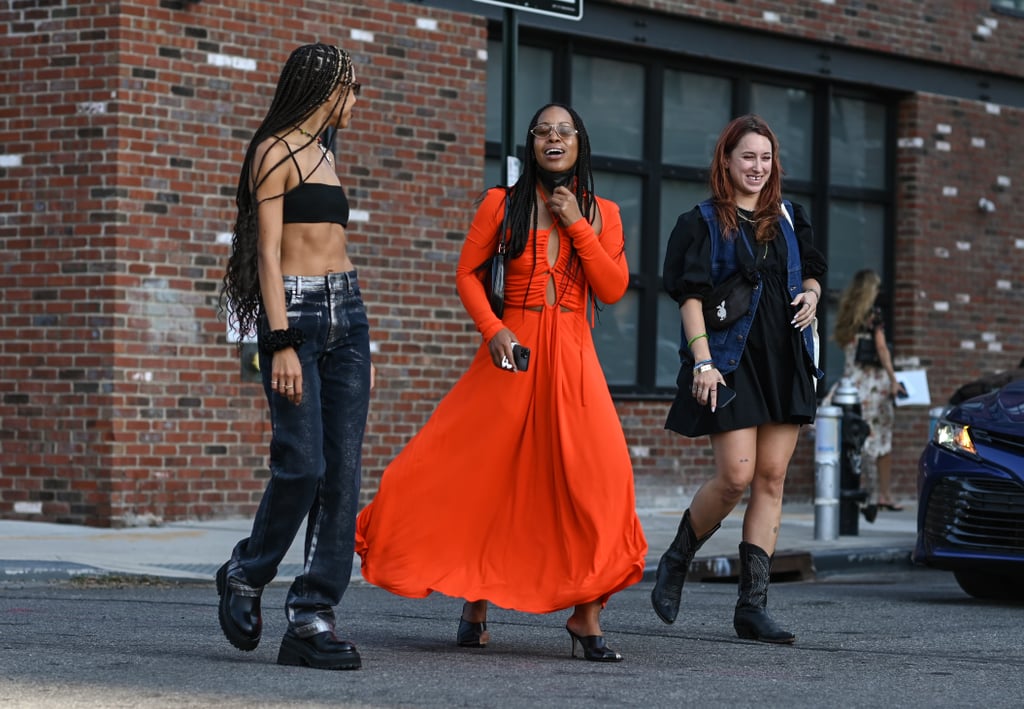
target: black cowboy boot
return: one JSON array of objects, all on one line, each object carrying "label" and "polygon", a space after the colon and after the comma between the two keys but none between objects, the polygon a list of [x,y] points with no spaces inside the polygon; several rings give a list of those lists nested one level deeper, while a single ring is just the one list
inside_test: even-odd
[{"label": "black cowboy boot", "polygon": [[706,541],[720,528],[718,524],[698,540],[690,522],[690,511],[685,510],[675,538],[660,560],[656,574],[655,585],[651,594],[652,605],[659,618],[666,624],[672,624],[678,613],[682,591],[687,572],[695,554]]},{"label": "black cowboy boot", "polygon": [[244,651],[254,650],[260,642],[262,628],[261,605],[262,588],[253,588],[236,576],[228,576],[231,561],[221,566],[216,575],[216,586],[220,597],[218,613],[220,624],[225,635],[234,647]]},{"label": "black cowboy boot", "polygon": [[758,546],[742,541],[739,546],[740,571],[739,590],[739,597],[734,615],[734,628],[740,638],[772,643],[794,643],[795,635],[780,628],[767,612],[767,593],[770,580],[771,559],[765,551]]}]

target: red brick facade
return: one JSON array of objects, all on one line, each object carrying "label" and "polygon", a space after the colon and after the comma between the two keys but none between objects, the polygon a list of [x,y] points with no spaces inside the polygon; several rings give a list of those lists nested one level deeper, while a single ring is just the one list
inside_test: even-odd
[{"label": "red brick facade", "polygon": [[[149,0],[33,2],[15,0],[0,11],[0,240],[4,247],[0,273],[0,516],[115,526],[252,513],[265,484],[267,428],[262,391],[241,379],[239,358],[216,311],[238,168],[248,138],[268,104],[278,70],[293,46],[315,40],[332,41],[352,51],[364,89],[351,128],[339,136],[339,170],[358,218],[348,231],[373,326],[378,373],[365,448],[364,491],[369,497],[384,466],[418,428],[465,367],[479,339],[455,295],[453,267],[483,175],[483,139],[467,127],[485,113],[487,27],[482,18],[405,2],[307,2],[299,12],[274,2]],[[928,369],[934,402],[940,402],[969,377],[1014,365],[1024,356],[1024,235],[1018,227],[1024,217],[1015,195],[1024,183],[1022,109],[917,93],[901,104],[898,133],[895,345]],[[1024,19],[992,14],[987,2],[922,3],[906,0],[851,11],[846,3],[750,1],[742,4],[723,1],[618,3],[1023,77]],[[666,402],[618,401],[640,489],[695,488],[712,463],[707,441],[687,442],[662,430]],[[914,466],[928,427],[926,410],[899,411],[895,464],[899,493],[912,494]],[[803,441],[786,494],[808,500],[813,492],[812,445]],[[977,209],[983,195],[997,206],[991,214]]]}]

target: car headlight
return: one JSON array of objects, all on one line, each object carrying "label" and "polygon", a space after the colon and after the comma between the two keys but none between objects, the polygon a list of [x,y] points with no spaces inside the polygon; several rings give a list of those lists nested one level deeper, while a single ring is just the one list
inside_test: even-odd
[{"label": "car headlight", "polygon": [[970,426],[943,420],[937,423],[933,438],[936,444],[953,452],[977,456],[977,452],[970,434]]}]

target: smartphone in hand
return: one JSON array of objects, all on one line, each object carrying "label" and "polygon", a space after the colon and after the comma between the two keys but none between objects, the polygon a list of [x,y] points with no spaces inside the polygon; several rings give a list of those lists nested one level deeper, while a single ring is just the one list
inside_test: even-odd
[{"label": "smartphone in hand", "polygon": [[716,410],[724,407],[733,402],[736,397],[736,391],[723,384],[718,384],[717,389],[717,397]]},{"label": "smartphone in hand", "polygon": [[529,366],[530,356],[530,349],[515,342],[513,345],[513,357],[515,368],[519,371],[527,371]]}]

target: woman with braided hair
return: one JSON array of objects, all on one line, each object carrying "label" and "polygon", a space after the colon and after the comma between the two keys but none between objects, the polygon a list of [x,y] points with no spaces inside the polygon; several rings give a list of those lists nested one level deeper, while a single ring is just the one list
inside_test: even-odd
[{"label": "woman with braided hair", "polygon": [[234,647],[247,651],[257,648],[262,631],[261,591],[274,577],[304,520],[306,524],[304,572],[293,581],[286,599],[287,629],[277,657],[278,663],[329,669],[358,669],[362,664],[355,646],[336,637],[334,608],[340,601],[350,579],[361,470],[361,449],[372,379],[368,324],[355,269],[347,253],[348,202],[335,170],[332,154],[318,138],[327,128],[344,129],[349,123],[359,90],[350,56],[336,47],[318,43],[296,48],[285,63],[269,111],[251,140],[243,162],[237,190],[238,215],[221,296],[240,333],[257,333],[260,369],[271,418],[270,477],[248,537],[240,541],[216,575],[221,628]]},{"label": "woman with braided hair", "polygon": [[[554,104],[541,108],[529,123],[522,176],[511,189],[493,188],[482,197],[463,246],[456,272],[457,291],[483,339],[467,372],[442,401],[423,428],[385,470],[375,499],[358,515],[357,544],[364,579],[405,597],[423,597],[435,591],[465,600],[456,638],[458,646],[480,648],[490,641],[486,621],[489,602],[505,608],[538,614],[574,608],[566,623],[574,654],[579,643],[587,660],[618,663],[623,657],[605,644],[598,615],[612,594],[641,580],[647,545],[636,514],[631,462],[625,439],[596,353],[587,317],[589,298],[612,304],[625,294],[629,278],[619,206],[594,194],[589,138],[579,114],[564,105]],[[506,212],[509,242],[504,313],[500,319],[489,306],[479,266],[495,253]],[[519,343],[531,351],[528,368],[517,369],[513,345]]]}]

